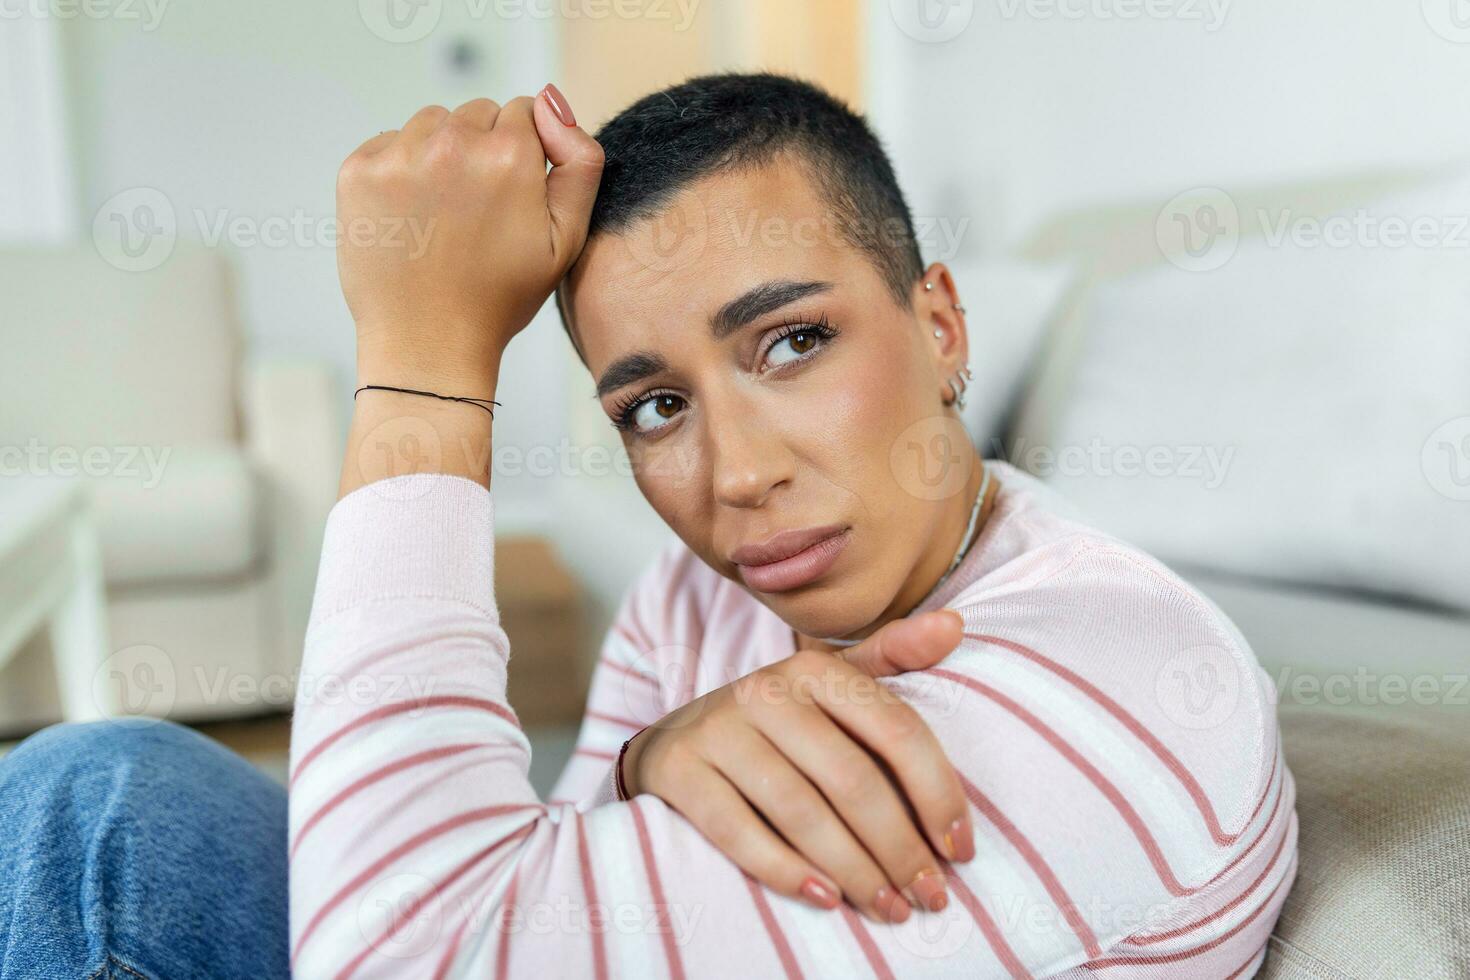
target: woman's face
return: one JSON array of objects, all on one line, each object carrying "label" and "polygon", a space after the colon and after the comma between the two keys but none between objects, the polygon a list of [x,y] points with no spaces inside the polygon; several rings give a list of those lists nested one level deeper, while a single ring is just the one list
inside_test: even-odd
[{"label": "woman's face", "polygon": [[[953,546],[969,515],[973,452],[945,398],[947,378],[966,362],[965,337],[948,273],[938,265],[913,287],[911,311],[898,306],[870,258],[837,235],[826,204],[797,163],[785,158],[756,170],[719,174],[688,186],[660,217],[589,242],[567,282],[570,321],[608,417],[620,425],[637,483],[652,506],[701,560],[743,587],[801,633],[811,637],[842,636],[908,611],[946,568]],[[818,539],[826,540],[789,561],[758,565]],[[748,553],[772,544],[763,557]]]}]

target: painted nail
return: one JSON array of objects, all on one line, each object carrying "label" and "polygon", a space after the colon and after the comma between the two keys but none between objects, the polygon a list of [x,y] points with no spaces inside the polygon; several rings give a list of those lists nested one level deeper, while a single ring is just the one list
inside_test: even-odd
[{"label": "painted nail", "polygon": [[953,822],[943,836],[945,846],[949,860],[962,862],[972,860],[975,855],[975,849],[973,837],[967,816]]},{"label": "painted nail", "polygon": [[943,882],[943,878],[936,869],[925,869],[919,873],[904,891],[905,895],[915,907],[925,908],[932,912],[942,911],[947,905],[948,901]]},{"label": "painted nail", "polygon": [[891,922],[900,923],[906,920],[910,914],[909,904],[892,888],[886,885],[880,888],[875,897],[875,905],[880,913]]},{"label": "painted nail", "polygon": [[838,902],[838,897],[833,889],[815,877],[808,877],[800,887],[800,893],[812,904],[823,909],[832,909]]},{"label": "painted nail", "polygon": [[565,126],[570,127],[576,126],[576,118],[567,100],[554,83],[547,83],[543,91],[550,106],[558,118]]}]

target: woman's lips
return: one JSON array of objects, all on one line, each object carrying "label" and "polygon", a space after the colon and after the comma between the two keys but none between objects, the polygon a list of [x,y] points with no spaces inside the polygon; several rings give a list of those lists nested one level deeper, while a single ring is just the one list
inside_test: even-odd
[{"label": "woman's lips", "polygon": [[747,586],[757,591],[769,593],[787,591],[810,583],[825,574],[845,548],[850,538],[849,530],[844,528],[821,539],[789,557],[763,564],[736,564],[739,574]]}]

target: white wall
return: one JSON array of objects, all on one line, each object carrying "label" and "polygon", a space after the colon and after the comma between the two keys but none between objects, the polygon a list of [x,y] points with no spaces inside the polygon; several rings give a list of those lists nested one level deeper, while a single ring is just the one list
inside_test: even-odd
[{"label": "white wall", "polygon": [[[285,239],[274,244],[240,238],[227,247],[237,272],[241,312],[253,355],[322,357],[335,367],[343,389],[344,419],[354,371],[352,327],[338,288],[334,251],[316,224],[334,216],[334,180],[340,161],[365,138],[397,126],[422,105],[533,93],[553,75],[555,25],[542,18],[497,19],[496,5],[464,0],[432,0],[426,5],[395,4],[424,18],[397,31],[381,16],[388,0],[246,3],[206,0],[187,3],[150,0],[150,4],[97,5],[108,16],[68,18],[63,27],[81,211],[78,234],[88,234],[95,214],[117,195],[146,187],[160,192],[176,219],[179,240],[208,240],[223,219],[247,233],[279,231]],[[497,413],[497,444],[544,442],[565,428],[562,338],[552,315],[516,339],[498,397],[506,407]],[[508,525],[545,523],[545,495],[530,479],[498,478],[497,497]],[[449,49],[460,39],[478,47],[479,64],[462,74],[449,70]]]},{"label": "white wall", "polygon": [[[1432,166],[1470,154],[1470,2],[1456,0],[869,0],[868,110],[888,144],[915,213],[954,222],[971,219],[961,246],[968,257],[1007,248],[1048,214],[1072,206],[1126,197],[1164,202],[1178,192],[1203,184],[1229,186],[1403,164]],[[915,16],[927,10],[932,33]]]},{"label": "white wall", "polygon": [[33,18],[9,17],[0,21],[0,240],[9,243],[52,242],[65,239],[75,227],[75,201],[70,158],[66,144],[65,94],[62,85],[58,22]]}]

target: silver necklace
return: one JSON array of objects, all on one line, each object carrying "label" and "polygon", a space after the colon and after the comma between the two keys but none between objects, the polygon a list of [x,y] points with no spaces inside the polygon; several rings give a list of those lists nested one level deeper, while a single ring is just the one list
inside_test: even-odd
[{"label": "silver necklace", "polygon": [[[931,595],[938,591],[961,562],[973,544],[972,536],[987,493],[991,478],[990,467],[984,467],[982,481],[970,515],[968,524],[960,544],[948,568],[928,594]],[[864,640],[849,640],[834,638],[819,638],[822,642],[842,647],[854,646]]]}]

